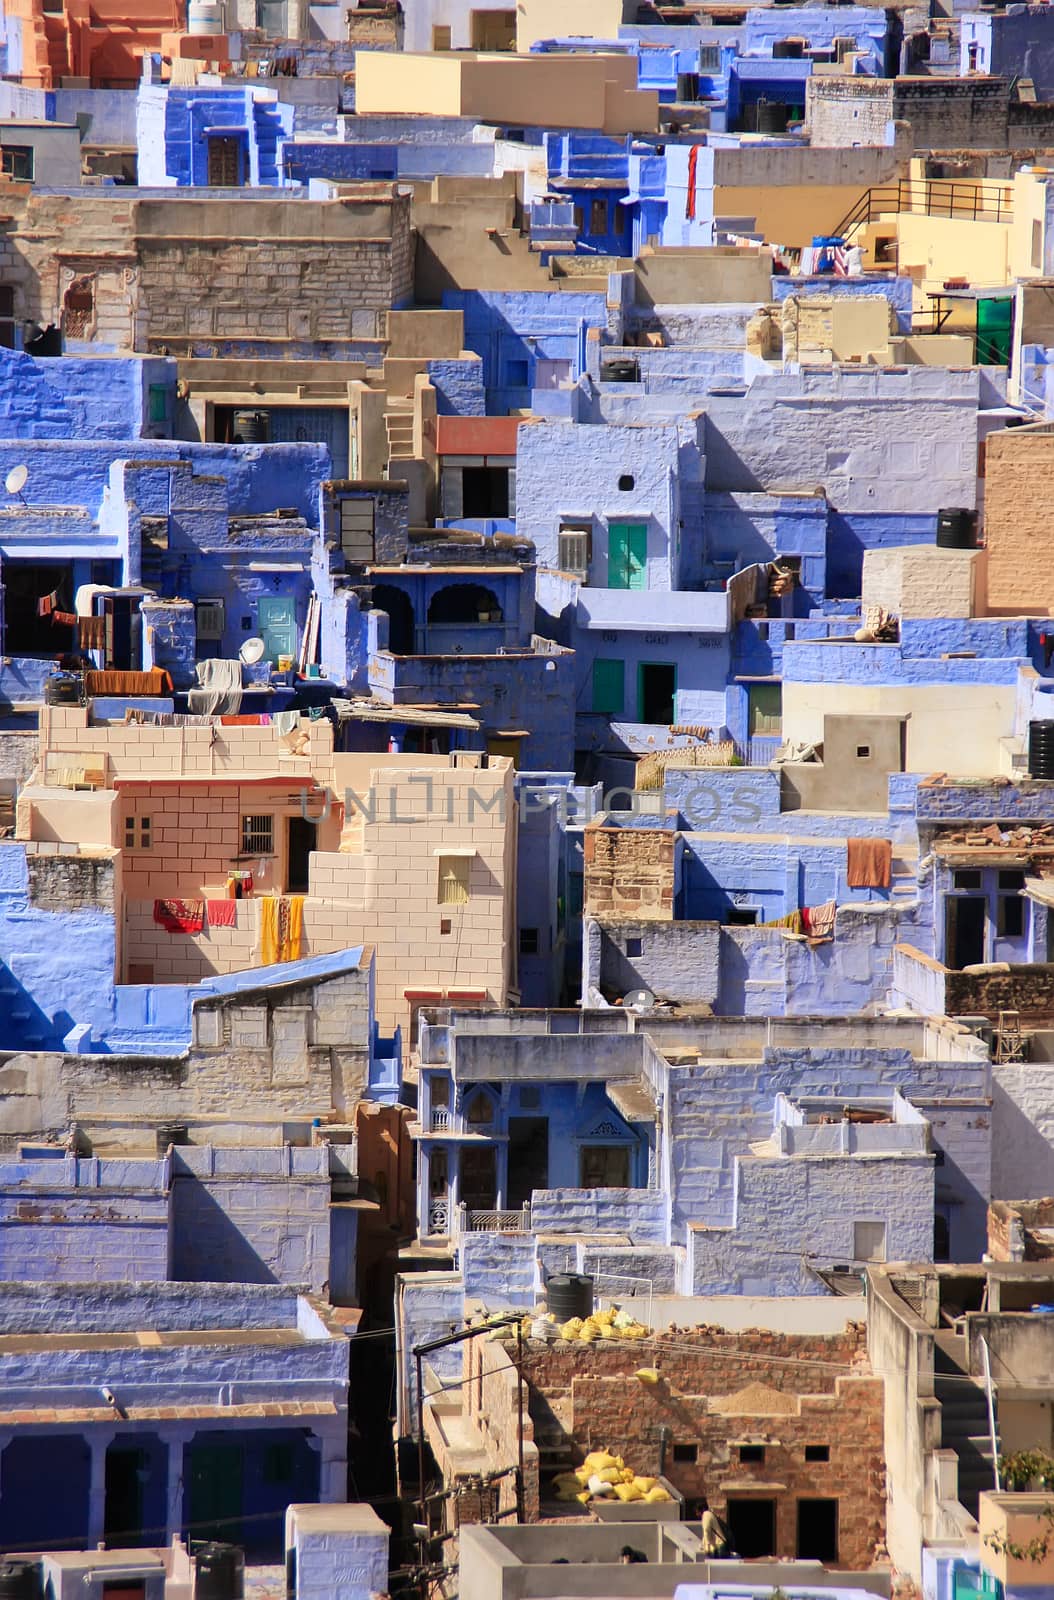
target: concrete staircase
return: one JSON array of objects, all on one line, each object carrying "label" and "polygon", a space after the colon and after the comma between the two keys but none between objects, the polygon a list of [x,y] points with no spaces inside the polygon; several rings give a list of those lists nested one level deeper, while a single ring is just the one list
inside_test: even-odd
[{"label": "concrete staircase", "polygon": [[388,460],[413,459],[414,453],[413,435],[414,431],[413,399],[389,396],[384,416],[388,449]]},{"label": "concrete staircase", "polygon": [[989,1426],[986,1392],[983,1382],[969,1376],[967,1339],[950,1331],[935,1335],[935,1396],[941,1402],[942,1448],[954,1450],[958,1460],[959,1501],[974,1519],[978,1513],[979,1493],[995,1487],[995,1470]]},{"label": "concrete staircase", "polygon": [[917,877],[919,856],[917,847],[901,846],[894,849],[891,867],[891,903],[917,901],[919,892]]}]

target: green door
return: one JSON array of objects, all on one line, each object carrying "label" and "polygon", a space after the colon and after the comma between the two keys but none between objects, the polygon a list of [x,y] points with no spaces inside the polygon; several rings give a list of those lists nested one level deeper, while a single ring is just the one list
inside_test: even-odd
[{"label": "green door", "polygon": [[612,589],[642,590],[646,588],[647,523],[618,521],[608,523],[608,587]]},{"label": "green door", "polygon": [[976,360],[979,365],[1009,366],[1012,331],[1013,298],[1008,296],[996,299],[978,299],[977,304]]},{"label": "green door", "polygon": [[258,619],[260,634],[264,641],[266,658],[274,663],[280,655],[297,656],[297,640],[295,614],[295,601],[290,597],[260,598],[258,609]]},{"label": "green door", "polygon": [[593,661],[592,711],[615,715],[621,715],[624,709],[624,661],[598,658]]},{"label": "green door", "polygon": [[185,1519],[196,1539],[239,1543],[241,1538],[243,1459],[242,1446],[198,1441],[189,1446]]}]

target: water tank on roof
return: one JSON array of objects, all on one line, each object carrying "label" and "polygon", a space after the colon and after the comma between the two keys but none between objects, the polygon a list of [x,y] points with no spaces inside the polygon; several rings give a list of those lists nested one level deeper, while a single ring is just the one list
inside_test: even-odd
[{"label": "water tank on roof", "polygon": [[1029,773],[1032,778],[1048,780],[1054,779],[1054,720],[1041,720],[1029,722]]},{"label": "water tank on roof", "polygon": [[194,1588],[195,1600],[242,1600],[244,1593],[244,1552],[240,1547],[220,1542],[207,1542],[195,1551],[195,1577]]},{"label": "water tank on roof", "polygon": [[41,1565],[39,1561],[17,1560],[0,1561],[0,1600],[38,1600],[43,1591]]},{"label": "water tank on roof", "polygon": [[573,1273],[558,1273],[550,1276],[546,1283],[546,1307],[559,1323],[564,1323],[575,1317],[588,1318],[593,1311],[594,1297],[594,1281],[592,1277]]},{"label": "water tank on roof", "polygon": [[221,0],[189,0],[187,14],[188,33],[193,36],[218,36],[226,33],[224,10]]},{"label": "water tank on roof", "polygon": [[975,511],[964,508],[943,508],[938,511],[937,521],[936,542],[938,547],[949,549],[971,549],[977,546],[977,515]]},{"label": "water tank on roof", "polygon": [[756,107],[756,132],[761,133],[780,133],[785,132],[789,118],[789,108],[786,103],[775,101],[759,100]]}]

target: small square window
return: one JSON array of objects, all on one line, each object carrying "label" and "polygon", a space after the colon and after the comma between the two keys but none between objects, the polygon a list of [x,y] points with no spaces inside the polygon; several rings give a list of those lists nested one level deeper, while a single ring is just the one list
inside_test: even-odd
[{"label": "small square window", "polygon": [[469,901],[469,873],[471,864],[470,857],[440,856],[439,864],[438,902],[442,905],[463,905]]},{"label": "small square window", "polygon": [[1000,937],[1021,938],[1025,931],[1025,900],[1020,896],[1015,894],[999,895],[997,902],[997,932]]},{"label": "small square window", "polygon": [[732,908],[727,912],[726,924],[732,926],[752,926],[758,923],[758,908]]},{"label": "small square window", "polygon": [[618,483],[618,487],[619,491],[626,492],[632,491],[635,486],[635,477],[631,474],[624,474],[619,476]]},{"label": "small square window", "polygon": [[629,957],[640,957],[643,953],[643,937],[627,937],[626,944],[626,955]]},{"label": "small square window", "polygon": [[519,1095],[519,1102],[521,1110],[538,1110],[541,1105],[541,1088],[537,1085],[520,1086]]},{"label": "small square window", "polygon": [[871,758],[871,747],[868,745],[858,745],[856,748],[856,754],[857,758],[866,760]]},{"label": "small square window", "polygon": [[981,875],[980,870],[958,870],[953,873],[953,888],[963,890],[970,890],[981,889]]},{"label": "small square window", "polygon": [[738,1446],[738,1459],[741,1464],[763,1464],[765,1459],[765,1446],[756,1444]]},{"label": "small square window", "polygon": [[524,927],[519,930],[519,951],[521,955],[536,955],[539,951],[539,930],[535,928],[528,928]]},{"label": "small square window", "polygon": [[241,854],[247,856],[269,855],[274,854],[273,817],[269,815],[242,815]]},{"label": "small square window", "polygon": [[506,386],[513,388],[526,388],[529,383],[529,366],[526,360],[515,359],[506,362]]},{"label": "small square window", "polygon": [[698,1459],[698,1445],[694,1443],[674,1443],[672,1453],[674,1462],[684,1464],[695,1464]]},{"label": "small square window", "polygon": [[807,1444],[804,1449],[804,1457],[807,1462],[828,1462],[830,1458],[830,1447],[826,1444]]},{"label": "small square window", "polygon": [[1008,890],[1020,892],[1024,888],[1025,880],[1025,875],[1023,871],[999,871],[998,876],[998,886],[1000,890]]},{"label": "small square window", "polygon": [[440,921],[440,935],[450,934],[452,927],[452,923],[450,918],[442,918]]}]

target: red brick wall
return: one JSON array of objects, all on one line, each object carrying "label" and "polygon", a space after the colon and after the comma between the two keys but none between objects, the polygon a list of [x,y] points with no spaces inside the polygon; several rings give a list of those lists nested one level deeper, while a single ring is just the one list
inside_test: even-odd
[{"label": "red brick wall", "polygon": [[[643,1344],[557,1345],[543,1351],[528,1346],[525,1363],[538,1442],[570,1436],[577,1459],[593,1448],[607,1447],[641,1473],[657,1474],[663,1453],[662,1430],[666,1431],[664,1474],[689,1498],[706,1494],[717,1513],[725,1514],[729,1496],[763,1495],[776,1500],[776,1555],[795,1557],[798,1499],[835,1498],[839,1503],[839,1564],[858,1570],[869,1566],[884,1535],[883,1386],[866,1365],[863,1328],[855,1324],[841,1336],[825,1338],[752,1331],[736,1334],[707,1329],[663,1336]],[[779,1392],[777,1398],[761,1396],[737,1415],[711,1409],[711,1402],[755,1385]],[[740,1463],[738,1446],[744,1442],[765,1444],[762,1463]],[[658,1368],[662,1378],[656,1386],[644,1385],[632,1375],[641,1366]],[[823,1462],[805,1460],[805,1445],[827,1445],[830,1459]],[[675,1445],[695,1450],[696,1461],[675,1460]]]}]

